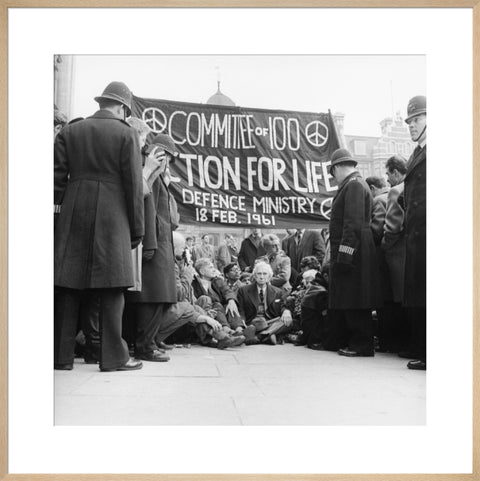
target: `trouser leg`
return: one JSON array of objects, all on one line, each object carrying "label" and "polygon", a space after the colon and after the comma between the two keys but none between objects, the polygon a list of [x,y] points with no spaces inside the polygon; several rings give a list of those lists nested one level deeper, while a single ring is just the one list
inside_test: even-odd
[{"label": "trouser leg", "polygon": [[124,306],[124,295],[122,289],[98,289],[99,309],[99,322],[101,346],[100,369],[115,369],[125,364],[129,358],[128,348],[126,342],[121,338],[122,330],[122,318]]},{"label": "trouser leg", "polygon": [[414,352],[418,357],[422,361],[426,362],[426,307],[420,307],[418,308],[411,308],[410,311],[411,318],[412,338],[412,344]]},{"label": "trouser leg", "polygon": [[165,339],[164,342],[168,344],[182,344],[194,342],[197,342],[197,334],[196,330],[198,325],[191,323],[187,323],[182,326]]},{"label": "trouser leg", "polygon": [[349,332],[345,316],[344,311],[337,309],[329,309],[327,315],[325,338],[325,342],[324,346],[326,350],[336,351],[341,348],[345,348],[348,344]]},{"label": "trouser leg", "polygon": [[344,311],[346,320],[350,333],[348,345],[349,349],[364,354],[374,354],[374,325],[371,310],[367,309],[348,309]]},{"label": "trouser leg", "polygon": [[99,323],[100,305],[100,299],[97,290],[86,290],[82,305],[81,320],[81,324],[86,343],[84,356],[86,361],[100,360],[100,351],[101,349]]},{"label": "trouser leg", "polygon": [[407,313],[406,309],[399,303],[395,303],[396,309],[396,322],[398,327],[399,339],[398,343],[399,351],[406,351],[410,349],[410,343],[411,333],[410,324]]},{"label": "trouser leg", "polygon": [[308,344],[317,344],[326,342],[324,334],[325,328],[324,324],[325,320],[321,311],[310,307],[302,306],[301,315],[302,330],[303,332],[302,340]]},{"label": "trouser leg", "polygon": [[75,340],[76,336],[80,311],[80,307],[83,291],[64,288],[55,288],[54,301],[54,364],[71,364],[74,360]]},{"label": "trouser leg", "polygon": [[132,302],[126,301],[124,311],[122,322],[122,336],[126,341],[129,348],[133,348],[135,344],[136,332],[136,308],[137,304]]},{"label": "trouser leg", "polygon": [[163,320],[166,308],[169,304],[161,303],[137,303],[136,310],[136,326],[135,355],[138,356],[149,354],[153,352],[156,348],[155,339],[156,335]]},{"label": "trouser leg", "polygon": [[391,301],[385,301],[383,308],[377,309],[378,321],[378,333],[380,348],[385,351],[398,352],[399,341],[398,316],[397,312],[398,306]]},{"label": "trouser leg", "polygon": [[156,344],[158,344],[165,341],[168,337],[181,328],[181,327],[190,322],[191,318],[191,315],[184,315],[180,312],[174,309],[167,308],[164,313],[163,319],[157,331],[155,338]]}]

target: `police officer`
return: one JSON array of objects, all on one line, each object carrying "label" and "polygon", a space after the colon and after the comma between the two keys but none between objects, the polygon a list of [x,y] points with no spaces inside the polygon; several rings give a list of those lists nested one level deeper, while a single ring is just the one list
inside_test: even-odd
[{"label": "police officer", "polygon": [[339,347],[338,354],[349,357],[364,356],[374,356],[374,328],[371,310],[379,306],[379,277],[374,240],[371,228],[372,195],[368,186],[355,168],[357,164],[347,149],[338,149],[332,154],[330,172],[338,184],[338,190],[332,204],[330,224],[331,261],[330,274],[329,307],[332,311],[334,344]]},{"label": "police officer", "polygon": [[408,125],[412,141],[416,142],[417,146],[408,161],[404,184],[405,226],[406,248],[404,287],[404,305],[407,309],[411,325],[412,341],[411,352],[417,359],[410,361],[407,365],[408,369],[426,370],[426,124],[426,96],[415,96],[409,102],[407,108],[407,117],[405,121]]},{"label": "police officer", "polygon": [[130,370],[142,368],[142,363],[129,358],[128,347],[121,337],[121,327],[124,304],[123,289],[133,285],[131,248],[139,244],[144,233],[144,218],[141,153],[137,134],[124,119],[131,113],[132,93],[123,82],[111,82],[96,100],[101,108],[93,116],[66,126],[56,137],[54,153],[54,203],[62,206],[55,234],[54,259],[54,282],[57,289],[55,304],[54,369],[69,370],[73,368],[74,347],[80,303],[85,295],[94,292],[98,300],[101,341],[99,359],[101,371]]}]

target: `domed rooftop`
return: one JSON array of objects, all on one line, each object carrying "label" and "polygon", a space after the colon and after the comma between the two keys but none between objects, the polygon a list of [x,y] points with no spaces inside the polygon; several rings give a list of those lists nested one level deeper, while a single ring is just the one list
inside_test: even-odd
[{"label": "domed rooftop", "polygon": [[235,106],[236,104],[227,96],[221,92],[220,87],[220,81],[218,81],[217,92],[208,99],[206,103],[211,105],[230,106]]}]

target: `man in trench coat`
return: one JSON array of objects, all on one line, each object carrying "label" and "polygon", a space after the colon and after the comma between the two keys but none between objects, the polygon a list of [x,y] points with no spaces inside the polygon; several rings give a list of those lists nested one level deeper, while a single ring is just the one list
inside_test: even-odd
[{"label": "man in trench coat", "polygon": [[172,224],[170,202],[171,198],[165,181],[164,174],[169,164],[178,154],[172,138],[165,134],[158,134],[152,141],[150,148],[162,149],[165,153],[165,159],[161,169],[161,173],[152,186],[152,193],[145,198],[145,236],[143,240],[142,279],[142,287],[141,292],[128,292],[127,297],[128,302],[133,304],[134,317],[136,326],[135,345],[135,358],[147,361],[158,362],[164,362],[170,359],[163,351],[166,346],[156,346],[155,337],[160,327],[165,320],[166,312],[170,305],[177,302],[177,290],[175,276],[175,260],[172,233]]},{"label": "man in trench coat", "polygon": [[426,96],[416,96],[411,99],[407,108],[407,117],[404,121],[408,124],[411,139],[418,144],[407,163],[407,170],[404,181],[405,228],[406,248],[404,289],[404,305],[407,309],[411,325],[412,344],[411,348],[417,359],[410,361],[407,365],[408,369],[426,370],[426,173]]},{"label": "man in trench coat", "polygon": [[121,337],[122,317],[124,305],[124,289],[133,284],[131,249],[141,241],[144,233],[142,175],[140,149],[136,133],[125,121],[125,116],[130,114],[132,94],[126,85],[120,82],[112,82],[105,89],[102,95],[95,98],[101,108],[93,116],[67,126],[57,135],[54,152],[54,204],[62,207],[55,233],[54,260],[54,282],[57,289],[55,304],[54,368],[69,371],[73,366],[75,338],[82,296],[93,293],[97,296],[99,304],[99,323],[101,336],[100,357],[100,370],[107,371],[140,369],[143,364],[129,358],[127,345]]},{"label": "man in trench coat", "polygon": [[331,172],[338,184],[338,190],[332,204],[330,223],[331,258],[330,275],[329,308],[333,310],[335,322],[333,326],[336,343],[340,348],[338,354],[350,357],[359,356],[374,356],[372,309],[378,307],[381,301],[379,297],[379,276],[375,245],[371,228],[372,196],[370,189],[355,168],[357,163],[346,149],[338,149],[332,154],[331,165]]}]

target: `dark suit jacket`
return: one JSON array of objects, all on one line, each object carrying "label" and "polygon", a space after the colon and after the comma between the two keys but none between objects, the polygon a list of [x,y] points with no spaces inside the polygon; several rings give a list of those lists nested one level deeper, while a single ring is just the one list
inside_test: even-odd
[{"label": "dark suit jacket", "polygon": [[253,268],[255,260],[259,257],[265,255],[266,251],[260,243],[256,246],[251,239],[251,235],[242,241],[240,249],[238,256],[238,262],[241,269],[243,271],[248,267]]},{"label": "dark suit jacket", "polygon": [[286,243],[287,248],[286,253],[291,258],[291,268],[298,272],[300,271],[300,264],[302,259],[307,256],[315,256],[321,263],[325,255],[325,243],[320,231],[318,230],[305,230],[300,243],[296,245],[296,235],[289,237]]},{"label": "dark suit jacket", "polygon": [[[237,293],[237,299],[240,315],[245,321],[248,326],[257,315],[257,310],[259,303],[258,288],[255,282],[241,287]],[[266,304],[267,302],[266,318],[271,319],[280,316],[283,311],[283,294],[282,290],[271,285],[267,285],[266,292]]]}]

